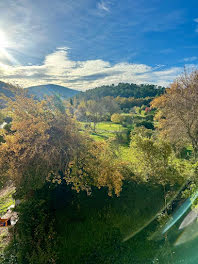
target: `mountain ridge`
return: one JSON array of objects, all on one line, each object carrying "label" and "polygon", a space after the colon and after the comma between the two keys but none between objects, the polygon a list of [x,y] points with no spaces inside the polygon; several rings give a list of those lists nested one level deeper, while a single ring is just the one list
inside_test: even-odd
[{"label": "mountain ridge", "polygon": [[44,84],[46,85],[41,85],[31,86],[26,88],[29,94],[34,95],[39,98],[44,98],[45,96],[49,96],[58,95],[64,99],[72,97],[77,94],[79,93],[79,91],[62,86],[54,84]]}]

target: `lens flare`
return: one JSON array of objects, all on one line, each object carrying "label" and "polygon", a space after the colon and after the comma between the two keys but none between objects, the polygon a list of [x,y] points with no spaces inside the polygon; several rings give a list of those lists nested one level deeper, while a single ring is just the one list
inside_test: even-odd
[{"label": "lens flare", "polygon": [[195,194],[186,200],[176,212],[173,216],[168,222],[165,226],[162,233],[164,234],[166,232],[181,218],[194,202],[198,196],[198,192],[195,193]]},{"label": "lens flare", "polygon": [[6,37],[5,33],[0,30],[0,49],[3,49],[7,47],[8,45],[8,41]]}]

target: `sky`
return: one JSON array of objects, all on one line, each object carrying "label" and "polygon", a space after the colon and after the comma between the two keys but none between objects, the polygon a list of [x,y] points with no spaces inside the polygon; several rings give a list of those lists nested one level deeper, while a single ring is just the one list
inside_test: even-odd
[{"label": "sky", "polygon": [[34,85],[53,83],[79,90],[84,90],[104,85],[123,82],[136,83],[152,83],[158,85],[167,86],[184,71],[184,66],[190,70],[197,68],[198,62],[198,0],[85,0],[0,0],[0,80],[20,85],[25,88]]}]

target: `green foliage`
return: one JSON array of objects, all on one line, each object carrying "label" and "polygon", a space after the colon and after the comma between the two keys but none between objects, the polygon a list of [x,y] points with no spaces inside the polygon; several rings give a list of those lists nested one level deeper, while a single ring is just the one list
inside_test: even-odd
[{"label": "green foliage", "polygon": [[134,131],[131,138],[131,161],[134,174],[138,177],[144,181],[150,181],[154,183],[169,184],[174,184],[177,182],[182,183],[186,175],[188,175],[189,169],[187,162],[174,158],[174,154],[170,144],[164,141],[154,139],[144,128],[142,131],[138,131],[138,133],[134,134]]},{"label": "green foliage", "polygon": [[146,129],[150,129],[154,130],[154,127],[153,122],[144,120],[143,121],[137,122],[136,125],[138,127],[142,126],[146,128]]},{"label": "green foliage", "polygon": [[134,107],[141,107],[143,105],[149,105],[149,104],[151,101],[153,97],[140,98],[128,97],[130,98],[122,97],[119,96],[115,98],[115,100],[119,105],[122,111],[125,112],[130,112],[130,110]]},{"label": "green foliage", "polygon": [[83,93],[79,93],[76,97],[81,99],[82,97],[86,100],[91,100],[89,99],[95,100],[99,98],[105,97],[107,96],[118,97],[124,97],[128,98],[130,97],[139,98],[154,97],[163,93],[164,92],[164,88],[163,87],[147,84],[141,84],[141,85],[125,83],[121,83],[117,85],[102,86],[94,89],[88,90],[87,91]]},{"label": "green foliage", "polygon": [[13,195],[15,191],[13,187],[8,187],[3,190],[2,189],[2,194],[0,196],[0,216],[4,215],[6,212],[8,207],[14,204],[14,200],[12,196]]},{"label": "green foliage", "polygon": [[[74,115],[78,121],[87,121],[94,122],[95,126],[97,122],[104,121],[109,121],[112,114],[120,111],[120,108],[117,102],[112,98],[108,97],[104,97],[99,100],[90,100],[84,101],[86,100],[81,100],[78,104],[77,109],[72,112],[76,113]],[[69,108],[73,108],[71,104],[70,104]],[[70,109],[70,114],[72,111]]]},{"label": "green foliage", "polygon": [[[31,98],[16,96],[9,109],[12,120],[11,125],[2,131],[3,139],[0,145],[0,168],[2,173],[14,180],[17,187],[17,195],[22,198],[22,202],[17,209],[19,216],[19,221],[14,229],[12,242],[5,252],[3,263],[18,264],[93,263],[133,263],[144,262],[153,252],[142,252],[142,240],[135,239],[125,243],[121,242],[132,237],[151,221],[163,208],[164,190],[169,189],[169,195],[176,185],[181,185],[191,175],[195,175],[197,170],[187,158],[186,149],[180,159],[175,155],[172,145],[160,139],[153,125],[154,110],[148,108],[151,98],[164,93],[164,88],[151,85],[120,84],[116,86],[105,86],[88,91],[67,102],[66,110],[59,96],[47,101],[35,101]],[[78,125],[71,117],[84,122]],[[111,119],[115,124],[108,122],[99,122]],[[127,144],[131,135],[130,148]],[[91,134],[95,141],[85,134]],[[147,241],[147,246],[154,242]],[[154,202],[158,196],[158,203]],[[62,195],[58,196],[61,189]]]},{"label": "green foliage", "polygon": [[[50,192],[49,185],[46,185],[40,190],[34,193],[34,196],[30,197],[28,200],[24,201],[17,207],[17,211],[19,215],[19,220],[16,226],[12,229],[13,237],[11,245],[5,250],[3,263],[7,264],[15,264],[13,263],[22,264],[52,264],[57,263],[57,245],[58,247],[57,238],[54,218],[53,211],[51,205]],[[12,255],[13,257],[12,262],[11,259]]]},{"label": "green foliage", "polygon": [[111,122],[118,124],[121,124],[122,122],[122,115],[117,113],[116,113],[112,115],[111,118]]},{"label": "green foliage", "polygon": [[0,113],[0,126],[2,124],[4,120],[4,116],[1,110]]},{"label": "green foliage", "polygon": [[124,113],[120,114],[116,113],[112,115],[111,118],[111,122],[118,124],[120,124],[126,127],[127,126],[128,126],[132,125],[133,121],[133,116],[130,114],[122,114]]},{"label": "green foliage", "polygon": [[[142,263],[154,254],[155,242],[146,240],[146,233],[140,235],[139,239],[133,238],[123,243],[123,239],[136,233],[143,226],[150,221],[163,206],[163,192],[160,186],[154,188],[146,184],[138,184],[132,182],[124,184],[122,193],[119,198],[113,197],[109,198],[106,189],[97,190],[93,190],[92,195],[87,197],[84,193],[80,193],[73,197],[73,203],[65,205],[56,211],[57,217],[57,228],[60,242],[58,251],[60,263],[83,264],[89,264],[93,263],[98,264],[102,263],[106,264],[135,263],[142,260]],[[158,203],[153,202],[158,196]],[[144,252],[141,251],[144,246]],[[58,201],[62,201],[59,197]]]}]

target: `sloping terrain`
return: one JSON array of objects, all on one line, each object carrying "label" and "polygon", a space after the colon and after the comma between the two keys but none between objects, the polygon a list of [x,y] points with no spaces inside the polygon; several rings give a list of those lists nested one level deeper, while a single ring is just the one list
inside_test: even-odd
[{"label": "sloping terrain", "polygon": [[68,98],[69,98],[77,94],[79,92],[76,90],[70,89],[66,87],[61,86],[52,84],[47,84],[45,85],[32,86],[28,88],[27,89],[29,94],[34,95],[38,98],[43,98],[46,96],[50,96],[57,95],[65,99]]}]

